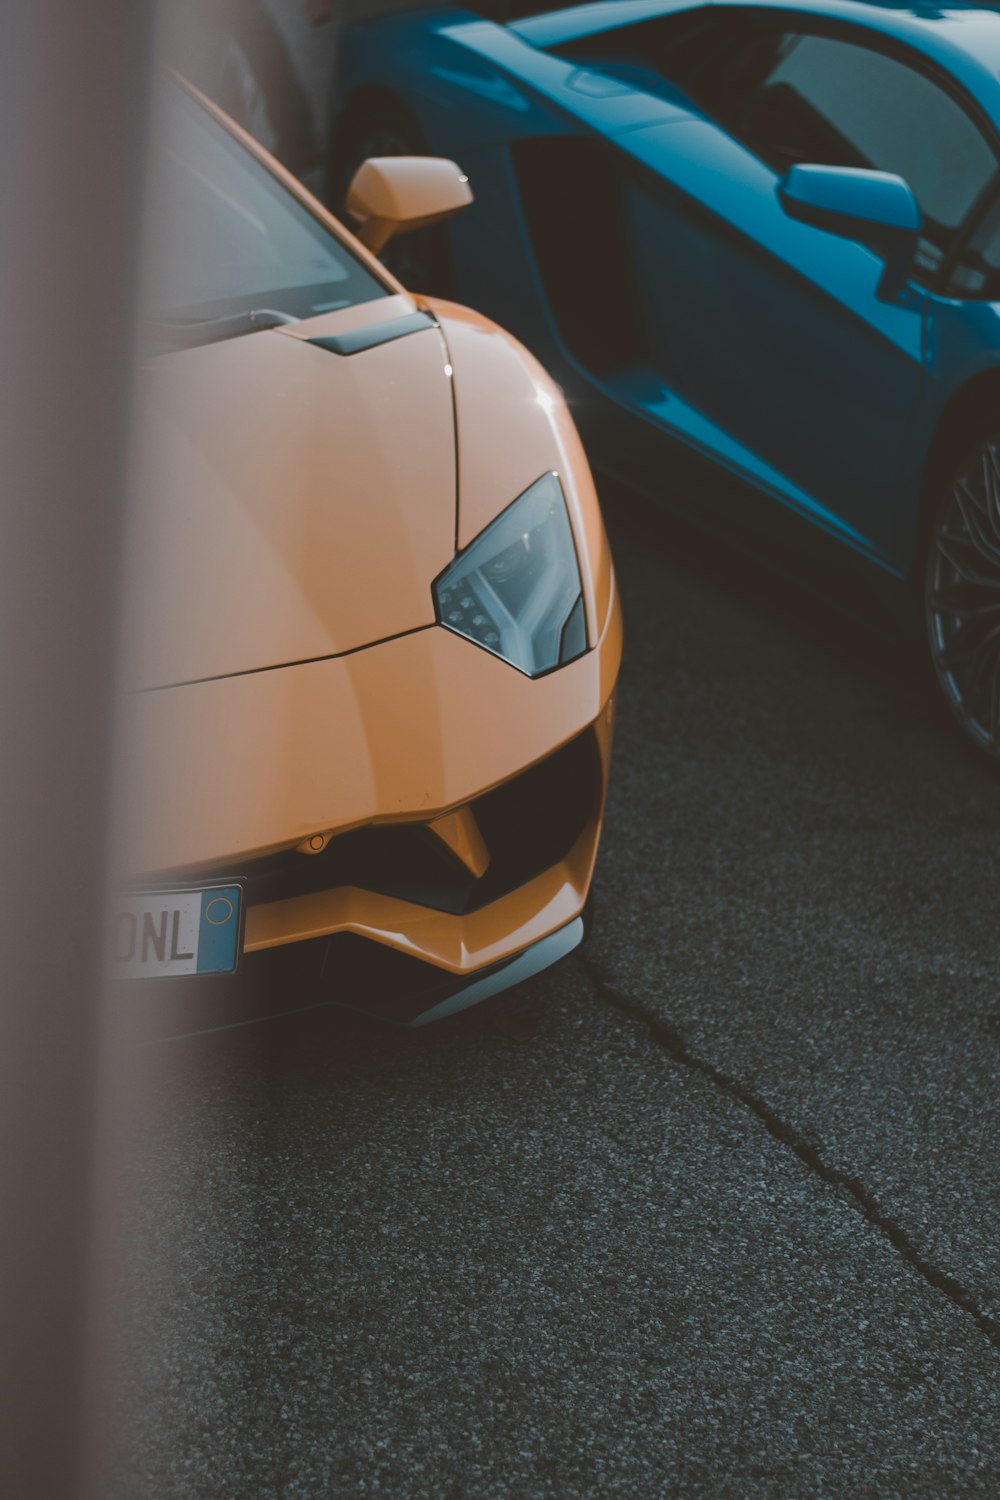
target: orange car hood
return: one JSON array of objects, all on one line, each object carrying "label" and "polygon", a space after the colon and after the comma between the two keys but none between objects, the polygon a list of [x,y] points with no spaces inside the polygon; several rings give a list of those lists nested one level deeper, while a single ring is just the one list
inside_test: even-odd
[{"label": "orange car hood", "polygon": [[142,373],[141,438],[134,470],[127,576],[133,591],[125,606],[130,626],[123,667],[126,685],[150,687],[213,678],[341,654],[434,622],[431,582],[455,554],[456,457],[450,372],[442,334],[433,327],[346,356],[312,345],[308,339],[413,313],[409,298],[391,297],[286,330],[265,331],[155,358]]}]

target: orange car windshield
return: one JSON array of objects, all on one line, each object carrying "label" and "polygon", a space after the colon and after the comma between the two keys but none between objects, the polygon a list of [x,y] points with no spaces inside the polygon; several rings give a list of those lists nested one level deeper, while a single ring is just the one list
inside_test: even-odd
[{"label": "orange car windshield", "polygon": [[387,289],[246,150],[200,104],[177,87],[171,87],[159,134],[145,303],[159,332],[175,330],[182,344],[220,336],[212,328],[226,328],[232,333],[287,320],[308,317],[387,295]]}]

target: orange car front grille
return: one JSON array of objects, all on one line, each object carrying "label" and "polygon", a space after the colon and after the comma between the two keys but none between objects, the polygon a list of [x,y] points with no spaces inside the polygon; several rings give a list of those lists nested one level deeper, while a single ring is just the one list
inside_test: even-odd
[{"label": "orange car front grille", "polygon": [[402,899],[446,913],[464,915],[475,911],[531,880],[566,857],[589,819],[598,813],[601,787],[598,754],[592,730],[588,730],[540,763],[466,805],[489,858],[484,871],[481,860],[464,858],[448,827],[436,831],[431,822],[412,822],[372,826],[333,837],[319,855],[305,855],[294,849],[254,861],[233,871],[244,879],[248,907],[347,886]]}]

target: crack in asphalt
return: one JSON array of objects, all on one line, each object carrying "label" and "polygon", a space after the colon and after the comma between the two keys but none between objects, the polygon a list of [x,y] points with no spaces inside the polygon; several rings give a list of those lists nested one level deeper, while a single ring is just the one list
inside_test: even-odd
[{"label": "crack in asphalt", "polygon": [[682,1033],[670,1023],[648,1012],[641,1003],[618,990],[602,973],[595,961],[584,952],[580,960],[599,997],[611,1008],[646,1026],[653,1040],[680,1065],[701,1074],[717,1088],[753,1114],[777,1143],[790,1150],[809,1171],[847,1197],[873,1227],[882,1233],[897,1252],[931,1288],[945,1295],[954,1305],[969,1315],[992,1346],[1000,1352],[1000,1321],[982,1310],[971,1292],[956,1279],[933,1266],[921,1254],[904,1229],[881,1207],[873,1193],[857,1178],[826,1163],[816,1147],[747,1086],[692,1050]]}]

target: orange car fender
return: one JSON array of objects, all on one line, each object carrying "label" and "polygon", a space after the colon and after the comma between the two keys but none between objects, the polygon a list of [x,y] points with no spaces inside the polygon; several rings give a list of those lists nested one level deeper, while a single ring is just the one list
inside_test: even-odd
[{"label": "orange car fender", "polygon": [[591,471],[563,393],[535,358],[519,342],[488,319],[464,307],[435,299],[417,298],[421,305],[438,317],[448,345],[454,380],[459,483],[458,548],[465,548],[491,521],[545,472],[556,470],[562,483],[574,531],[584,588],[591,646],[601,637],[613,599],[611,556]]}]

